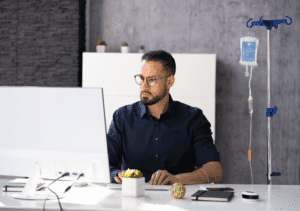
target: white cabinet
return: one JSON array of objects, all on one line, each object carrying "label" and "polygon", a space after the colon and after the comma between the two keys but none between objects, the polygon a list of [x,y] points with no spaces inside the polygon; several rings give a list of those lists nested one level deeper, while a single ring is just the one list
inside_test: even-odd
[{"label": "white cabinet", "polygon": [[[117,109],[123,106],[134,103],[140,100],[140,87],[136,83],[134,79],[134,74],[140,74],[141,68],[141,58],[143,54],[135,53],[124,54],[118,53],[83,53],[82,87],[102,87],[104,92],[104,96],[106,123],[107,133],[110,126],[113,114]],[[216,79],[216,54],[172,54],[176,63],[175,83],[170,89],[170,93],[174,101],[179,101],[193,107],[197,107],[201,109],[211,125],[212,136],[215,144],[215,101]]]}]

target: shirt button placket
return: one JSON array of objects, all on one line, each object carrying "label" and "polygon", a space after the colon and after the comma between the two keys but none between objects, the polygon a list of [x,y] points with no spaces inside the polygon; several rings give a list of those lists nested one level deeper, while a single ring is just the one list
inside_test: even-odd
[{"label": "shirt button placket", "polygon": [[[155,138],[156,142],[158,139],[159,138]],[[158,154],[156,154],[156,157],[158,157]],[[157,145],[159,145],[158,142]]]},{"label": "shirt button placket", "polygon": [[[157,141],[157,146],[159,146],[159,143]],[[158,153],[157,151],[156,157],[158,157]],[[158,139],[159,138],[155,138],[156,142]],[[156,121],[156,124],[158,124],[158,121]]]}]

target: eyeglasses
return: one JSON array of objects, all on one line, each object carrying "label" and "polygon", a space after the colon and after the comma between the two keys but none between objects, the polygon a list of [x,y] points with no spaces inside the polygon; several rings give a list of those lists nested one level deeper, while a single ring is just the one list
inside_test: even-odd
[{"label": "eyeglasses", "polygon": [[[147,78],[146,80],[148,85],[152,87],[153,86],[156,84],[155,82],[160,79],[170,77],[171,75],[168,76],[159,78],[154,76],[150,77],[152,78]],[[138,85],[139,85],[144,82],[144,78],[140,75],[135,75],[134,78],[135,76],[135,80]]]}]

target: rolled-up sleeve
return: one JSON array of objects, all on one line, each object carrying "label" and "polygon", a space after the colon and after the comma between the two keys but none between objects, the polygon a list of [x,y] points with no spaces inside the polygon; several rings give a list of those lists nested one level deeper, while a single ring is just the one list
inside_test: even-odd
[{"label": "rolled-up sleeve", "polygon": [[122,135],[121,130],[122,126],[120,122],[119,113],[120,113],[120,109],[116,111],[115,111],[113,115],[113,119],[110,126],[107,136],[107,143],[109,158],[110,171],[113,183],[117,183],[114,179],[115,176],[120,172],[121,172],[122,152]]},{"label": "rolled-up sleeve", "polygon": [[194,121],[192,125],[193,131],[193,144],[195,152],[196,162],[197,167],[201,167],[208,162],[213,161],[219,161],[220,163],[220,154],[213,143],[212,135],[211,128],[210,130],[211,125],[204,115],[201,109],[197,109],[197,112],[195,116]]}]

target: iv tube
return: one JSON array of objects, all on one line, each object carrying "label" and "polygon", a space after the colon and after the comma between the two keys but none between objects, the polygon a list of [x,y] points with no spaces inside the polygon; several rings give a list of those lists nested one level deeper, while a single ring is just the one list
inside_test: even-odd
[{"label": "iv tube", "polygon": [[[251,83],[251,79],[252,79],[252,66],[251,66],[251,75],[250,75],[250,79],[249,79],[249,97],[251,97],[252,98],[252,96],[251,96],[251,86],[250,83]],[[253,107],[252,107],[252,112],[251,112],[251,108],[249,107],[249,111],[250,113],[253,113]],[[247,68],[247,69],[249,69]],[[248,66],[247,66],[248,67]]]},{"label": "iv tube", "polygon": [[251,190],[253,187],[253,175],[251,161],[251,140],[252,136],[251,138],[252,130],[252,121],[253,105],[253,99],[251,95],[251,85],[250,85],[252,77],[252,65],[251,67],[249,83],[249,95],[250,95],[248,100],[249,104],[250,121],[250,140],[248,154],[248,159],[250,167],[252,183]]}]

